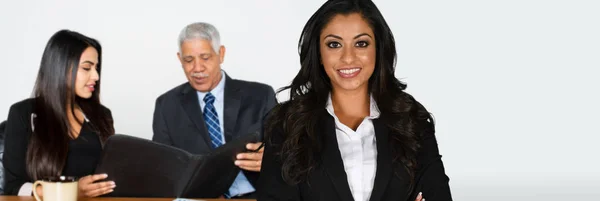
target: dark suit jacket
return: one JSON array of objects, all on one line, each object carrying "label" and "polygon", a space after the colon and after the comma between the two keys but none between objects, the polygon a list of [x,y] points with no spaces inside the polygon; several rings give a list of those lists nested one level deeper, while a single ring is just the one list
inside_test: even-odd
[{"label": "dark suit jacket", "polygon": [[[212,149],[208,131],[206,127],[196,90],[187,82],[169,91],[157,98],[154,114],[153,125],[153,141],[173,146],[184,150],[194,154],[205,154],[210,153]],[[224,95],[223,124],[226,143],[240,136],[252,133],[258,131],[262,131],[263,119],[277,102],[273,88],[267,85],[259,83],[232,79],[226,75],[225,80]],[[258,177],[258,173],[254,172],[244,171],[244,173],[254,187]],[[234,174],[231,181],[235,178]]]},{"label": "dark suit jacket", "polygon": [[[281,128],[271,133],[272,139],[265,139],[266,143],[261,175],[270,175],[260,177],[258,188],[258,201],[298,201],[302,200],[327,201],[348,201],[353,200],[337,142],[334,119],[324,110],[321,117],[324,121],[320,122],[319,127],[322,131],[323,149],[321,153],[320,164],[310,172],[308,179],[296,185],[287,185],[282,178],[282,162],[275,154],[281,150],[280,144],[285,140]],[[373,122],[375,130],[377,149],[377,164],[374,184],[370,201],[414,201],[418,192],[423,192],[424,198],[428,201],[448,201],[452,200],[448,183],[449,179],[445,173],[434,134],[434,128],[432,123],[424,122],[424,126],[419,129],[421,137],[421,148],[417,155],[418,167],[415,180],[417,182],[413,190],[409,192],[409,178],[408,173],[404,168],[393,166],[389,143],[389,130],[383,123],[383,119],[375,119]]]}]

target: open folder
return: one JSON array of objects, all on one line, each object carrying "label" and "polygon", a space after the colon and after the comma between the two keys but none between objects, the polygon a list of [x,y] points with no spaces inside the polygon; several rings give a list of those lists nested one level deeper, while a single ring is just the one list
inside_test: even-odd
[{"label": "open folder", "polygon": [[136,137],[118,134],[110,137],[104,145],[103,153],[95,172],[99,174],[104,173],[109,177],[105,180],[114,181],[117,185],[112,193],[105,195],[111,197],[161,197],[194,198],[215,198],[225,194],[240,170],[234,163],[236,155],[243,152],[256,151],[245,149],[246,144],[260,142],[261,138],[259,132],[255,133],[239,137],[213,150],[210,154],[202,155],[195,155],[177,148]]}]

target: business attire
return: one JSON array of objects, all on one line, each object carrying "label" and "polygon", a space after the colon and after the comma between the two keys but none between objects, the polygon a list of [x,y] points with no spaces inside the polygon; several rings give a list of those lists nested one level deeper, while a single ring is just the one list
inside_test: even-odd
[{"label": "business attire", "polygon": [[[273,88],[261,83],[232,79],[222,70],[222,78],[215,88],[206,93],[197,91],[188,83],[182,84],[161,95],[156,101],[153,123],[153,141],[173,146],[195,154],[207,154],[217,147],[240,136],[262,131],[263,119],[277,102]],[[253,197],[255,191],[254,187],[259,175],[255,172],[240,170],[237,174],[231,177],[224,175],[223,179],[234,178],[228,192],[223,192],[226,197],[236,198],[243,197]]]},{"label": "business attire", "polygon": [[[32,191],[32,180],[27,173],[26,164],[26,154],[32,133],[35,129],[35,125],[32,122],[36,115],[34,112],[35,103],[35,99],[31,98],[13,104],[10,108],[5,133],[6,131],[4,158],[3,162],[5,175],[5,194],[14,195],[31,195]],[[101,156],[102,148],[102,142],[98,134],[93,131],[90,124],[93,124],[86,118],[83,124],[78,137],[70,141],[67,156],[66,162],[62,170],[62,175],[67,176],[73,176],[78,178],[93,174],[96,166]],[[111,119],[112,117],[109,109],[104,108]]]},{"label": "business attire", "polygon": [[320,119],[316,130],[323,132],[319,134],[323,147],[317,159],[318,163],[305,180],[296,185],[289,185],[282,179],[282,160],[275,154],[281,151],[281,145],[285,139],[282,126],[275,129],[267,140],[262,166],[262,174],[272,176],[260,178],[258,188],[258,201],[305,201],[309,200],[332,201],[347,201],[351,200],[360,201],[399,201],[414,201],[418,192],[422,192],[424,197],[428,201],[447,201],[452,200],[448,183],[449,179],[445,173],[434,134],[434,125],[429,122],[423,122],[416,128],[422,136],[420,140],[421,147],[417,154],[418,167],[416,173],[414,190],[411,190],[408,172],[403,167],[393,164],[389,141],[389,130],[381,117],[375,101],[371,97],[370,115],[364,118],[356,130],[352,129],[341,123],[335,114],[329,97],[326,107],[319,115],[314,117]]}]

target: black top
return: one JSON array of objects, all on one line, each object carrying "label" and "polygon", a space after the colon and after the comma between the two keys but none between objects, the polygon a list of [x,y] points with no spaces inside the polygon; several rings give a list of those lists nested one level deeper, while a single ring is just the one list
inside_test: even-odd
[{"label": "black top", "polygon": [[[26,166],[26,155],[27,149],[32,133],[32,127],[31,123],[33,108],[35,103],[34,99],[27,99],[20,102],[13,104],[10,108],[5,131],[5,148],[3,157],[3,161],[5,177],[5,184],[4,193],[10,195],[16,195],[23,184],[27,182],[34,182],[27,173]],[[99,136],[90,129],[90,122],[84,122],[81,129],[79,136],[69,142],[69,150],[65,166],[62,173],[67,176],[83,177],[94,173],[95,168],[102,151],[102,145]],[[109,114],[109,118],[112,118],[109,110],[105,108]]]},{"label": "black top", "polygon": [[77,178],[93,174],[98,161],[101,155],[102,149],[101,142],[98,135],[89,129],[89,123],[85,122],[83,125],[79,135],[76,139],[71,140],[69,143],[69,149],[65,166],[63,170],[62,174],[66,176],[73,176]]}]

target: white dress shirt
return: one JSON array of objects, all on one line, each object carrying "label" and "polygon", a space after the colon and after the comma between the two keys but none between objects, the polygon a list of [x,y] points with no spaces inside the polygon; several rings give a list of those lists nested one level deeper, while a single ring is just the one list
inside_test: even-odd
[{"label": "white dress shirt", "polygon": [[331,99],[331,94],[329,96],[326,108],[329,114],[335,118],[336,136],[339,148],[351,193],[355,201],[369,201],[374,183],[377,161],[377,150],[374,126],[372,120],[378,118],[380,113],[376,103],[372,97],[370,99],[370,115],[364,118],[361,123],[355,131],[340,122],[335,114]]},{"label": "white dress shirt", "polygon": [[[223,71],[221,71],[222,77],[216,87],[209,92],[216,98],[213,104],[216,110],[219,120],[220,127],[221,133],[221,139],[223,143],[226,143],[224,132],[224,95],[226,75]],[[254,192],[255,190],[254,188],[245,176],[242,171],[240,171],[229,189],[228,194],[230,196],[236,196]],[[197,93],[202,112],[204,112],[205,103],[203,99],[207,93],[197,91]]]}]

